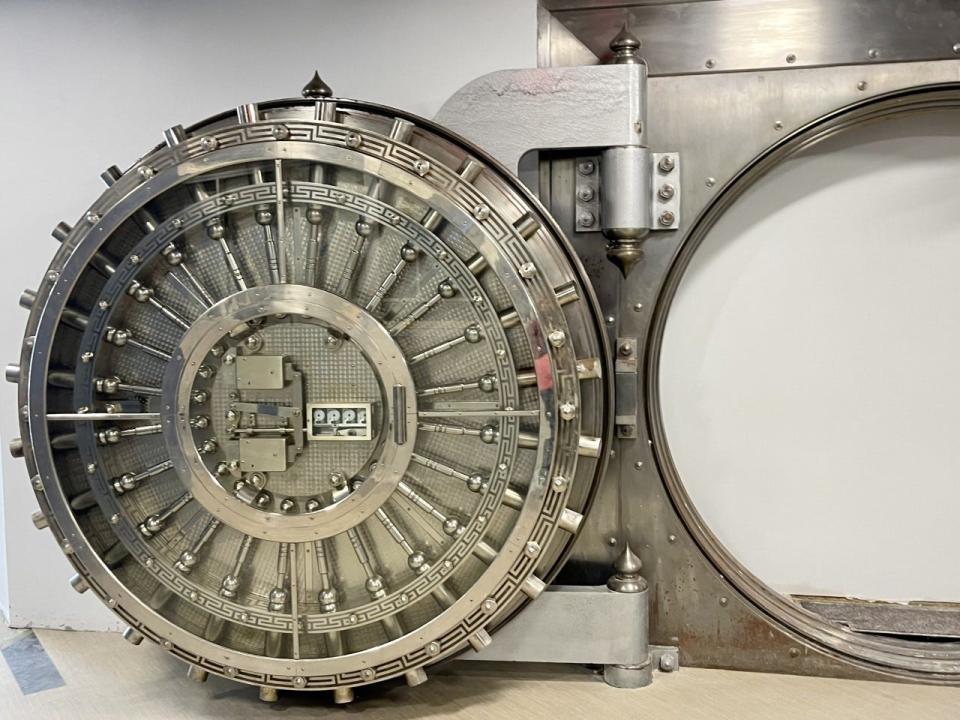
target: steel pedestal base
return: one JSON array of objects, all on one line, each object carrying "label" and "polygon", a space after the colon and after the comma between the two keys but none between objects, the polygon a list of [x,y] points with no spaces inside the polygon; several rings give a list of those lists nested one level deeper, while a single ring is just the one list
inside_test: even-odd
[{"label": "steel pedestal base", "polygon": [[654,667],[667,672],[678,669],[678,656],[676,647],[651,647],[648,642],[648,597],[646,588],[638,592],[616,592],[605,586],[551,586],[532,604],[496,633],[493,643],[479,652],[463,655],[464,659],[492,661],[580,664],[602,665],[604,680],[611,686],[621,688],[639,688],[650,684]]}]

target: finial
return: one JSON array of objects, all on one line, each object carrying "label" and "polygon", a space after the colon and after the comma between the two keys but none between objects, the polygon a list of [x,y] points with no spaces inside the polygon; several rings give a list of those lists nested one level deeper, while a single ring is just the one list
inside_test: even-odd
[{"label": "finial", "polygon": [[644,254],[639,241],[630,239],[614,239],[607,245],[606,252],[608,259],[616,265],[620,270],[624,278],[626,278],[635,265],[642,259]]},{"label": "finial", "polygon": [[609,45],[610,49],[614,52],[613,64],[637,64],[641,62],[639,54],[639,49],[641,46],[641,41],[629,31],[626,22],[620,31],[611,41]]},{"label": "finial", "polygon": [[314,75],[308,83],[302,88],[302,97],[309,98],[318,99],[332,96],[333,92],[331,88],[323,81],[319,75],[318,71],[315,71]]},{"label": "finial", "polygon": [[607,584],[608,588],[616,592],[632,593],[641,592],[647,589],[647,582],[641,575],[642,563],[639,557],[635,554],[627,543],[624,550],[614,564],[615,574],[609,579]]}]

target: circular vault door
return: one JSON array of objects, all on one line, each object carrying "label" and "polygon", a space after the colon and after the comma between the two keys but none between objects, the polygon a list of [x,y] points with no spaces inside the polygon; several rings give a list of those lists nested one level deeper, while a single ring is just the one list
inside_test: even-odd
[{"label": "circular vault door", "polygon": [[337,690],[343,700],[355,685],[402,675],[413,685],[426,679],[422,667],[462,649],[491,643],[489,631],[524,601],[540,594],[580,525],[599,467],[605,428],[604,350],[592,296],[556,227],[518,183],[478,151],[429,123],[383,108],[328,98],[319,82],[307,88],[308,99],[242,106],[236,113],[165,132],[165,142],[124,173],[112,168],[103,175],[109,187],[73,228],[61,223],[53,233],[63,242],[39,290],[23,298],[32,307],[20,369],[10,371],[20,386],[22,444],[43,514],[77,571],[74,588],[91,589],[130,624],[129,639],[149,638],[190,663],[198,677],[208,670],[267,687]]}]

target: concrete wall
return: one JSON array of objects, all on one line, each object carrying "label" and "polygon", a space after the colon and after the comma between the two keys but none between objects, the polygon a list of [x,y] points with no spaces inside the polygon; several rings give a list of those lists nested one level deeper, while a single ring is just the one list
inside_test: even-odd
[{"label": "concrete wall", "polygon": [[[396,106],[430,117],[450,94],[474,77],[498,69],[536,65],[536,5],[534,0],[444,0],[350,0],[201,2],[181,0],[158,2],[41,2],[7,0],[0,4],[0,95],[4,100],[0,121],[4,169],[0,174],[0,205],[3,209],[4,260],[0,265],[0,360],[17,360],[25,314],[16,305],[21,289],[36,285],[56,247],[49,230],[62,218],[72,223],[103,190],[98,174],[111,164],[127,167],[161,140],[161,131],[180,122],[185,125],[244,102],[295,96],[316,68],[338,94]],[[23,464],[3,452],[3,531],[0,536],[0,602],[12,625],[100,629],[117,625],[92,594],[78,596],[66,586],[71,570],[49,535],[35,532],[28,515],[37,508]],[[0,387],[0,434],[4,445],[18,434],[14,386]]]}]

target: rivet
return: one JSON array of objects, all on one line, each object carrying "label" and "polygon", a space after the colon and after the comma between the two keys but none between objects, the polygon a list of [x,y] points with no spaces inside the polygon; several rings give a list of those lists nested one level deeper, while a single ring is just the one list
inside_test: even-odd
[{"label": "rivet", "polygon": [[489,217],[490,211],[489,207],[482,203],[475,206],[472,211],[475,218],[481,221]]},{"label": "rivet", "polygon": [[642,303],[635,303],[633,307],[634,312],[641,312],[643,308],[643,307]]},{"label": "rivet", "polygon": [[273,126],[271,133],[274,138],[278,140],[284,140],[290,137],[290,131],[285,125],[279,124]]},{"label": "rivet", "polygon": [[586,228],[594,226],[596,223],[596,218],[593,212],[586,210],[581,210],[577,215],[577,226]]},{"label": "rivet", "polygon": [[956,43],[952,46],[952,51],[956,54],[960,54],[960,42]]},{"label": "rivet", "polygon": [[789,650],[789,655],[791,658],[795,658],[799,656],[800,655],[800,651],[799,649],[795,647],[791,647]]},{"label": "rivet", "polygon": [[110,518],[110,523],[114,525],[116,525],[120,523],[121,518],[119,514],[113,514]]},{"label": "rivet", "polygon": [[671,534],[669,535],[668,536],[668,542],[671,543],[675,543],[677,538],[675,534]]},{"label": "rivet", "polygon": [[705,66],[707,69],[711,69],[715,67],[716,63],[716,61],[712,58],[708,58],[705,62]]},{"label": "rivet", "polygon": [[782,121],[778,120],[773,123],[773,128],[778,131],[782,130],[784,126],[783,125]]},{"label": "rivet", "polygon": [[88,475],[92,475],[96,473],[97,469],[97,468],[96,464],[91,463],[86,466],[86,471]]},{"label": "rivet", "polygon": [[344,141],[346,146],[353,149],[359,148],[362,144],[362,140],[361,136],[353,132],[349,132],[346,136]]},{"label": "rivet", "polygon": [[616,546],[617,544],[617,538],[612,536],[610,537],[609,537],[607,543],[611,546]]},{"label": "rivet", "polygon": [[705,185],[708,187],[713,187],[716,183],[716,179],[713,177],[707,177],[705,180]]},{"label": "rivet", "polygon": [[91,211],[86,214],[85,218],[88,223],[92,224],[96,224],[100,220],[100,216],[96,213]]},{"label": "rivet", "polygon": [[797,57],[794,53],[790,53],[786,55],[785,59],[788,64],[792,64],[796,62],[797,58]]},{"label": "rivet", "polygon": [[200,139],[200,145],[201,149],[208,152],[215,150],[218,146],[218,141],[215,137],[205,136]]},{"label": "rivet", "polygon": [[147,180],[151,178],[156,174],[153,168],[148,166],[140,166],[137,171],[142,180]]},{"label": "rivet", "polygon": [[723,596],[719,598],[719,604],[724,607],[728,606],[729,599],[725,596]]},{"label": "rivet", "polygon": [[434,641],[427,644],[425,648],[427,654],[433,656],[439,654],[441,648],[438,642]]},{"label": "rivet", "polygon": [[643,462],[638,460],[634,464],[634,469],[639,470],[641,470],[643,466]]},{"label": "rivet", "polygon": [[872,59],[876,59],[880,55],[880,51],[876,48],[870,48],[867,53],[868,57]]},{"label": "rivet", "polygon": [[866,81],[859,81],[857,84],[857,88],[859,91],[863,91],[867,89],[868,85]]},{"label": "rivet", "polygon": [[536,557],[541,552],[541,548],[539,544],[534,541],[531,541],[526,544],[526,554],[531,557]]},{"label": "rivet", "polygon": [[494,612],[498,608],[498,604],[496,600],[492,598],[487,598],[482,604],[482,608],[485,612],[490,613]]},{"label": "rivet", "polygon": [[301,688],[305,686],[306,682],[305,678],[301,676],[296,676],[293,680],[294,685]]},{"label": "rivet", "polygon": [[423,159],[418,159],[414,164],[414,169],[417,174],[422,177],[426,175],[430,170],[431,166],[429,162]]}]

